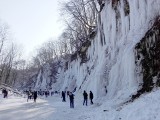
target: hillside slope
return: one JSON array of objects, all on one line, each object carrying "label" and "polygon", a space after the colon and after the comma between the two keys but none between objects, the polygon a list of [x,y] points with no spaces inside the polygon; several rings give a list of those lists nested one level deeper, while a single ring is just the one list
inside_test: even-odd
[{"label": "hillside slope", "polygon": [[76,91],[77,95],[79,92],[80,94],[85,90],[88,92],[93,91],[95,97],[99,98],[103,98],[106,100],[113,100],[121,99],[121,102],[124,102],[130,99],[131,95],[136,94],[137,91],[143,87],[144,79],[141,62],[139,60],[140,64],[136,64],[137,58],[136,51],[135,47],[145,36],[148,30],[152,28],[158,15],[160,16],[160,0],[115,0],[117,1],[106,0],[105,5],[99,16],[97,31],[96,36],[91,40],[91,45],[83,50],[79,51],[83,54],[83,58],[81,55],[76,55],[75,60],[61,60],[59,67],[56,67],[57,72],[54,75],[54,80],[50,82],[49,78],[45,77],[46,75],[51,76],[49,67],[42,68],[49,72],[41,73],[40,71],[35,88],[40,89],[51,88],[54,90],[63,90]]}]

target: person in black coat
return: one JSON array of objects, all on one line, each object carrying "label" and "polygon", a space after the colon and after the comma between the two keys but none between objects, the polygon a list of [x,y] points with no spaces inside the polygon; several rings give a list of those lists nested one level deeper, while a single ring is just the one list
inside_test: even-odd
[{"label": "person in black coat", "polygon": [[66,102],[65,96],[65,92],[63,90],[62,92],[62,102]]},{"label": "person in black coat", "polygon": [[6,89],[3,89],[2,92],[4,96],[3,97],[3,98],[7,98],[8,92]]},{"label": "person in black coat", "polygon": [[93,94],[91,90],[89,96],[91,103],[92,105],[93,103]]},{"label": "person in black coat", "polygon": [[34,91],[33,95],[34,101],[35,102],[36,102],[37,96],[37,91]]},{"label": "person in black coat", "polygon": [[83,93],[84,100],[83,102],[83,106],[85,103],[87,107],[88,94],[87,94],[85,90]]},{"label": "person in black coat", "polygon": [[74,108],[74,94],[71,92],[69,92],[70,104],[70,108]]}]

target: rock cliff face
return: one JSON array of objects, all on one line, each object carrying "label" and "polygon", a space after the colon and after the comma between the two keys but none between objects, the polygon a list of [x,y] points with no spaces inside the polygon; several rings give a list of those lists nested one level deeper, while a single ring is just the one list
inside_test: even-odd
[{"label": "rock cliff face", "polygon": [[55,61],[57,62],[49,63],[45,64],[39,71],[38,75],[37,76],[37,81],[35,87],[37,89],[52,89],[52,84],[56,83],[57,76],[58,72],[58,68],[61,67],[60,63],[59,61]]},{"label": "rock cliff face", "polygon": [[[160,0],[115,0],[114,2],[111,0],[106,0],[102,10],[99,16],[98,24],[97,28],[97,32],[95,36],[91,38],[89,43],[86,47],[84,44],[82,51],[81,50],[73,55],[72,55],[70,60],[59,60],[62,62],[56,68],[56,69],[49,66],[45,68],[46,70],[50,67],[56,71],[54,74],[56,76],[53,80],[52,84],[50,86],[55,90],[66,90],[75,91],[80,94],[84,90],[88,91],[92,90],[95,96],[95,97],[99,97],[106,96],[106,99],[122,99],[123,101],[127,99],[132,95],[136,95],[136,91],[143,91],[143,92],[152,90],[153,85],[159,85],[159,55],[159,18],[155,17],[160,15]],[[45,88],[48,83],[43,81],[51,81],[46,77],[51,74],[45,75],[41,71],[37,80],[36,88]]]},{"label": "rock cliff face", "polygon": [[135,48],[136,52],[136,64],[137,66],[141,66],[141,72],[143,76],[143,83],[141,87],[143,87],[137,92],[139,93],[135,96],[133,97],[137,97],[142,93],[151,91],[154,87],[159,86],[160,86],[160,17],[156,17],[154,20],[154,22],[153,27],[149,30],[148,31],[142,39],[136,46]]}]

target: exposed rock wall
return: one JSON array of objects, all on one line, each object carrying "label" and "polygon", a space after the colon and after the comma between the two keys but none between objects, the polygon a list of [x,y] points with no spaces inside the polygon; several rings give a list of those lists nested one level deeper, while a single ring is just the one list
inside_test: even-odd
[{"label": "exposed rock wall", "polygon": [[135,50],[136,50],[135,54],[137,59],[136,58],[136,63],[137,67],[140,67],[141,65],[141,73],[143,76],[143,82],[141,86],[141,88],[136,95],[133,96],[133,98],[139,97],[142,93],[151,91],[154,87],[159,86],[160,86],[160,17],[156,17],[154,20],[154,22],[153,27],[149,30],[148,31],[140,42],[136,45]]}]

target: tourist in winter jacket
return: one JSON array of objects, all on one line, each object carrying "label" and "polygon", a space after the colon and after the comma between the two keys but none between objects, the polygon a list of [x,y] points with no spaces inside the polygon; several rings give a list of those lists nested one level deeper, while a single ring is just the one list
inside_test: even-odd
[{"label": "tourist in winter jacket", "polygon": [[91,90],[89,96],[91,104],[93,104],[93,94]]},{"label": "tourist in winter jacket", "polygon": [[87,105],[88,95],[85,90],[83,93],[84,100],[83,103],[84,106],[86,103],[86,107]]},{"label": "tourist in winter jacket", "polygon": [[63,90],[62,92],[62,102],[66,102],[65,96],[65,92]]},{"label": "tourist in winter jacket", "polygon": [[70,104],[70,108],[74,108],[74,94],[71,92],[69,92]]},{"label": "tourist in winter jacket", "polygon": [[37,96],[37,91],[34,91],[33,95],[34,101],[35,102],[36,102]]},{"label": "tourist in winter jacket", "polygon": [[3,89],[2,92],[4,96],[3,97],[3,98],[7,98],[8,94],[8,91],[5,89]]}]

